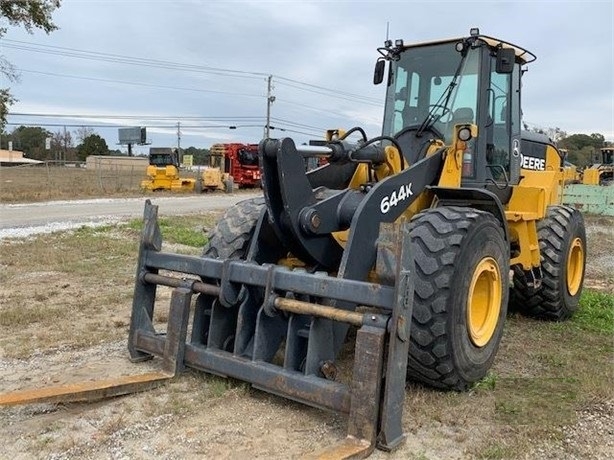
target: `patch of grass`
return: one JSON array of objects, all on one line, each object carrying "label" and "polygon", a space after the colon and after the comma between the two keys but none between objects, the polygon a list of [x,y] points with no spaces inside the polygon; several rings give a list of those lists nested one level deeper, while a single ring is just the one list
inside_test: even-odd
[{"label": "patch of grass", "polygon": [[[197,215],[195,216],[185,216],[167,217],[159,218],[158,221],[164,242],[189,246],[198,248],[202,248],[208,240],[205,232],[205,228],[209,228],[213,226],[215,219],[211,216],[205,216]],[[138,232],[142,231],[143,224],[142,220],[134,219],[125,224],[124,227]]]},{"label": "patch of grass", "polygon": [[497,399],[495,403],[495,414],[499,421],[509,425],[528,425],[551,426],[570,423],[575,419],[574,411],[576,402],[579,384],[578,380],[574,378],[508,378],[500,381],[497,391]]},{"label": "patch of grass", "polygon": [[186,245],[188,246],[202,248],[208,240],[202,229],[196,229],[178,225],[170,220],[162,219],[160,222],[160,226],[164,240],[173,243]]},{"label": "patch of grass", "polygon": [[484,378],[474,384],[473,389],[476,390],[484,390],[489,391],[495,389],[497,380],[497,375],[493,372],[489,372]]},{"label": "patch of grass", "polygon": [[0,308],[0,326],[5,327],[9,329],[18,328],[35,323],[44,323],[54,321],[63,314],[62,307],[47,307],[40,301],[37,302],[23,303],[20,308]]},{"label": "patch of grass", "polygon": [[410,458],[410,460],[430,460],[430,456],[429,458],[424,450],[422,450],[422,451],[414,453],[412,455]]},{"label": "patch of grass", "polygon": [[583,293],[580,302],[580,307],[578,311],[572,318],[571,323],[576,325],[586,331],[591,332],[598,332],[608,334],[614,334],[614,295],[602,292],[588,290]]},{"label": "patch of grass", "polygon": [[216,398],[224,396],[228,391],[234,388],[233,382],[225,378],[212,376],[208,382],[208,389],[211,396]]},{"label": "patch of grass", "polygon": [[517,453],[514,448],[497,441],[493,441],[493,442],[482,450],[477,456],[478,459],[483,460],[499,460],[511,458],[515,457]]},{"label": "patch of grass", "polygon": [[495,459],[510,458],[524,458],[535,446],[553,439],[560,435],[561,427],[576,424],[577,412],[597,402],[610,400],[613,394],[611,384],[611,362],[614,351],[614,345],[612,341],[614,322],[614,295],[600,291],[586,290],[582,296],[580,308],[570,320],[562,322],[539,321],[519,315],[511,315],[507,318],[505,333],[494,367],[488,375],[474,386],[475,410],[477,414],[485,404],[493,403],[493,413],[470,417],[469,425],[483,419],[493,428],[491,434],[468,449],[471,458]]}]

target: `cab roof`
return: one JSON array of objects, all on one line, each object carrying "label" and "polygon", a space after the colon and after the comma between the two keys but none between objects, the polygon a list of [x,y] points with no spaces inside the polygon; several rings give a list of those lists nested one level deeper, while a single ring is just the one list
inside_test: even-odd
[{"label": "cab roof", "polygon": [[447,43],[454,43],[472,38],[481,40],[486,43],[489,47],[496,48],[501,47],[514,49],[516,57],[524,64],[531,63],[537,59],[536,55],[525,49],[519,46],[506,41],[485,35],[478,34],[467,37],[461,37],[414,43],[404,45],[403,49],[418,47],[429,45]]}]

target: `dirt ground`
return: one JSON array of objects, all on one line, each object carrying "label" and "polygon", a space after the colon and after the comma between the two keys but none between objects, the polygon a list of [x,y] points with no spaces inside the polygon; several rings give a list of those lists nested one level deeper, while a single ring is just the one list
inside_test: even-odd
[{"label": "dirt ground", "polygon": [[[311,408],[249,388],[246,384],[189,371],[172,381],[150,391],[88,404],[40,404],[0,409],[0,459],[177,459],[196,458],[219,459],[276,459],[295,458],[318,451],[345,436],[346,417]],[[132,281],[121,284],[113,280],[83,286],[77,273],[59,283],[54,273],[44,272],[42,261],[39,269],[23,274],[18,283],[3,281],[0,289],[1,299],[17,299],[15,291],[27,289],[38,292],[61,291],[60,295],[44,298],[46,308],[56,308],[73,303],[94,305],[101,302],[101,291],[113,288],[120,294],[116,303],[88,315],[64,314],[60,319],[71,326],[57,340],[60,346],[38,349],[24,358],[10,357],[0,349],[0,392],[147,372],[157,367],[157,361],[132,365],[128,360],[126,342]],[[404,427],[408,434],[407,442],[392,455],[376,450],[371,459],[434,459],[507,458],[505,450],[498,454],[488,447],[491,439],[499,439],[507,428],[498,423],[495,413],[496,395],[443,393],[412,385],[407,390],[404,411]],[[524,450],[523,458],[588,458],[603,459],[614,458],[614,403],[603,397],[586,411],[578,413],[563,423],[555,436]],[[591,218],[587,223],[589,246],[586,286],[614,293],[614,218]],[[70,336],[100,328],[109,330],[97,344],[72,346]],[[494,370],[504,374],[506,361],[513,353],[502,348]],[[52,332],[23,328],[33,342]],[[122,270],[119,277],[131,274],[133,265]],[[8,350],[10,337],[1,342]]]}]

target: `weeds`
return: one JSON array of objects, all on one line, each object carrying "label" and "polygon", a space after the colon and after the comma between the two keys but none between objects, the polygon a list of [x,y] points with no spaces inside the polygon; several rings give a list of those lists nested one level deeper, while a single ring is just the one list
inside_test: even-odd
[{"label": "weeds", "polygon": [[580,304],[580,309],[572,319],[571,323],[588,332],[595,332],[609,334],[614,334],[614,295],[602,292],[588,290],[583,293]]},{"label": "weeds", "polygon": [[497,379],[497,375],[493,372],[489,372],[484,378],[474,384],[473,389],[476,390],[494,390],[496,386]]}]

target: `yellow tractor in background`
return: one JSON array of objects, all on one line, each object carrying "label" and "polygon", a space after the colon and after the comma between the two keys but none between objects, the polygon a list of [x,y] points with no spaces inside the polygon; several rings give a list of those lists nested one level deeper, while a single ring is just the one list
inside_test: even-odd
[{"label": "yellow tractor in background", "polygon": [[234,179],[226,170],[226,160],[224,148],[216,148],[219,144],[215,144],[211,147],[208,161],[208,165],[203,168],[199,169],[196,185],[196,191],[201,192],[221,190],[227,193],[233,193],[234,189]]},{"label": "yellow tractor in background", "polygon": [[194,192],[196,182],[195,178],[181,177],[179,173],[180,163],[178,149],[151,147],[149,154],[149,164],[146,171],[147,178],[141,182],[141,188],[150,191],[162,191],[164,190],[176,192]]},{"label": "yellow tractor in background", "polygon": [[608,147],[600,149],[600,154],[601,158],[596,162],[585,168],[582,174],[582,183],[586,185],[611,185],[614,181],[614,147]]}]

